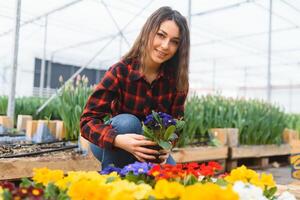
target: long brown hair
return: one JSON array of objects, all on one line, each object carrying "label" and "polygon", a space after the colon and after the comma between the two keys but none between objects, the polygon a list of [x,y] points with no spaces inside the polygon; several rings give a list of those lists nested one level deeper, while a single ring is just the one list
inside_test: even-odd
[{"label": "long brown hair", "polygon": [[178,48],[176,52],[173,57],[165,62],[166,66],[172,66],[175,70],[177,85],[176,87],[178,91],[188,91],[189,85],[188,75],[189,69],[189,64],[190,42],[190,35],[188,26],[185,17],[181,15],[178,11],[174,10],[169,7],[162,7],[157,10],[148,18],[141,31],[128,53],[123,56],[124,59],[130,59],[134,58],[139,60],[141,68],[145,68],[144,63],[147,51],[147,47],[150,41],[152,43],[154,36],[160,28],[161,23],[167,20],[171,20],[175,22],[179,28],[180,34],[180,40]]}]

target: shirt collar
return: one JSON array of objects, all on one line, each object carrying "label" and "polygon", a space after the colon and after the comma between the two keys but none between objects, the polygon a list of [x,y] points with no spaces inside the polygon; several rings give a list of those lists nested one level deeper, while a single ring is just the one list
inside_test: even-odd
[{"label": "shirt collar", "polygon": [[[137,60],[133,60],[128,64],[129,66],[129,79],[133,81],[140,80],[138,79],[145,77],[139,71],[139,62]],[[164,78],[169,79],[172,73],[167,68],[167,66],[163,65],[162,65],[158,75],[157,78],[157,80],[161,78]]]}]

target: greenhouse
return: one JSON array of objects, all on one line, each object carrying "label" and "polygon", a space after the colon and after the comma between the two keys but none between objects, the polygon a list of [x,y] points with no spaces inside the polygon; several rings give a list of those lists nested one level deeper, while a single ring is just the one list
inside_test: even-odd
[{"label": "greenhouse", "polygon": [[27,199],[90,199],[136,199],[140,200],[197,199],[252,199],[289,200],[300,199],[300,103],[300,25],[300,0],[169,0],[165,1],[149,0],[136,1],[132,0],[20,0],[8,1],[0,0],[0,200]]}]

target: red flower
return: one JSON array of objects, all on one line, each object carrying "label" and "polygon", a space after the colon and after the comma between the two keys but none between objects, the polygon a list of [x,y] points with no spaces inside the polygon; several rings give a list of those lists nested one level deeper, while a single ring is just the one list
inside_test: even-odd
[{"label": "red flower", "polygon": [[11,192],[16,189],[15,184],[8,181],[2,181],[4,182],[0,182],[0,186],[4,189],[7,189]]},{"label": "red flower", "polygon": [[222,170],[222,166],[218,163],[213,161],[210,161],[208,164],[208,166],[212,167],[214,170]]},{"label": "red flower", "polygon": [[43,191],[42,189],[38,188],[31,187],[30,186],[29,191],[31,195],[31,196],[38,197],[42,196],[44,192]]}]

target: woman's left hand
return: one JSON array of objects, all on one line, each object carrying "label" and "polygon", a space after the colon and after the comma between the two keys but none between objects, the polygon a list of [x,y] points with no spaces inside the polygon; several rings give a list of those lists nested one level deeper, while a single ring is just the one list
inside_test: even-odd
[{"label": "woman's left hand", "polygon": [[167,158],[169,157],[170,153],[171,150],[166,150],[164,149],[159,151],[161,155],[159,157],[162,162],[159,164],[166,164]]}]

